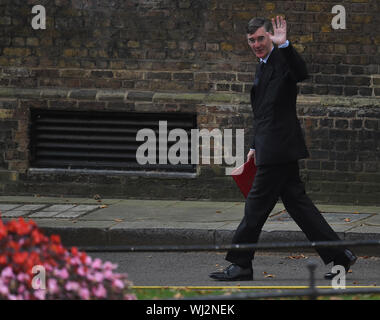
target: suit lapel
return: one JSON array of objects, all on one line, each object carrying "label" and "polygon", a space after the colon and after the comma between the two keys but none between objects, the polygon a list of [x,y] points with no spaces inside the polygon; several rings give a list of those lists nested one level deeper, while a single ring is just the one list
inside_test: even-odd
[{"label": "suit lapel", "polygon": [[273,71],[273,67],[268,63],[265,67],[261,76],[261,78],[258,85],[258,90],[260,93],[264,93],[265,89],[266,88],[271,76]]},{"label": "suit lapel", "polygon": [[259,83],[254,93],[254,96],[255,100],[254,105],[255,107],[260,106],[261,103],[265,96],[265,92],[273,72],[273,63],[276,58],[277,52],[278,49],[275,47],[272,52],[268,59],[264,69],[261,75]]},{"label": "suit lapel", "polygon": [[265,92],[273,71],[273,67],[268,63],[265,67],[262,74],[258,85],[255,91],[254,99],[255,98],[254,104],[255,108],[261,105],[262,101],[265,97]]}]

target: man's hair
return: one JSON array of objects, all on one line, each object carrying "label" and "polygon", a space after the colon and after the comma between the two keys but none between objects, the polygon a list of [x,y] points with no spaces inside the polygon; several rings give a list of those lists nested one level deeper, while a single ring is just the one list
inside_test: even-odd
[{"label": "man's hair", "polygon": [[269,19],[260,17],[254,17],[256,18],[252,18],[248,23],[247,28],[247,34],[252,34],[256,32],[260,27],[264,26],[265,31],[273,33],[273,27],[271,22]]}]

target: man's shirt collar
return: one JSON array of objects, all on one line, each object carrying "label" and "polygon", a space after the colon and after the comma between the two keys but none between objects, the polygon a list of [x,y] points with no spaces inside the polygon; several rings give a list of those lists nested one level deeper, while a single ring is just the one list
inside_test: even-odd
[{"label": "man's shirt collar", "polygon": [[262,62],[267,63],[267,59],[268,60],[270,55],[272,52],[274,48],[274,47],[273,45],[272,49],[264,59],[260,58],[260,64]]},{"label": "man's shirt collar", "polygon": [[[262,62],[267,63],[267,61],[269,58],[269,57],[271,54],[274,48],[274,47],[273,45],[272,49],[264,59],[261,59],[260,57],[260,63]],[[289,46],[289,40],[286,40],[286,42],[278,46],[278,48],[285,48]]]}]

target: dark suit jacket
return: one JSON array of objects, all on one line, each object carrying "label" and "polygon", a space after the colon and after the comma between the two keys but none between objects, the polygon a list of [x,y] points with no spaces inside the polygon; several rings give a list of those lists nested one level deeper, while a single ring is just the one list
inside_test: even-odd
[{"label": "dark suit jacket", "polygon": [[262,165],[284,163],[295,161],[309,156],[304,140],[302,132],[296,111],[297,87],[297,82],[304,80],[308,77],[307,72],[306,65],[304,61],[291,44],[286,48],[274,48],[267,61],[262,72],[258,86],[254,86],[251,91],[251,102],[254,116],[253,125],[253,140],[251,145],[256,151],[256,162],[258,166]]}]

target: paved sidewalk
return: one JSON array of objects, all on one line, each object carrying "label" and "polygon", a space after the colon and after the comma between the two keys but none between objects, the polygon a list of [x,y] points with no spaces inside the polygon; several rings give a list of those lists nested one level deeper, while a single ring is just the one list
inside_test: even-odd
[{"label": "paved sidewalk", "polygon": [[[0,196],[0,209],[4,221],[19,217],[31,218],[48,234],[60,234],[65,245],[87,246],[120,245],[151,245],[230,244],[232,236],[242,217],[244,210],[244,202],[179,201],[153,200],[97,199],[50,197]],[[380,207],[370,206],[317,205],[329,223],[343,240],[367,240],[380,239]],[[283,204],[278,203],[264,226],[260,242],[306,241],[305,236],[299,228],[284,210]],[[378,247],[372,247],[372,251],[380,251]]]}]

